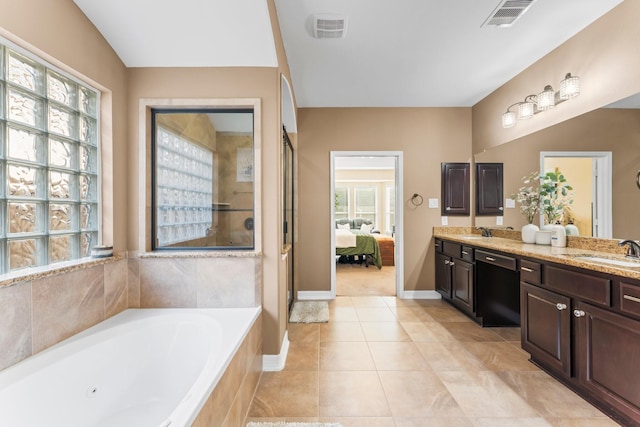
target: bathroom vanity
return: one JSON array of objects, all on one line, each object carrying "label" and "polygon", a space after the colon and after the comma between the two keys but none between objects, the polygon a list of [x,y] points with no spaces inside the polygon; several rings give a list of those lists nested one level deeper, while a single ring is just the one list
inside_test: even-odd
[{"label": "bathroom vanity", "polygon": [[[636,366],[640,356],[640,264],[625,259],[623,255],[580,247],[555,248],[523,243],[517,240],[497,237],[488,238],[473,234],[460,234],[441,228],[435,230],[436,289],[446,300],[482,325],[510,324],[515,308],[519,311],[522,348],[530,354],[531,361],[624,425],[640,425],[640,369]],[[474,272],[465,274],[455,268],[465,262],[463,271]],[[514,292],[519,303],[514,304]]]}]

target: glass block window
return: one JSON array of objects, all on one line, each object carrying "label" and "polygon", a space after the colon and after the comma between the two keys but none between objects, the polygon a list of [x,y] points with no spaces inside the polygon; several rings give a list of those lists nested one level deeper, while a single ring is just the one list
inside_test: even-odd
[{"label": "glass block window", "polygon": [[212,182],[213,152],[202,147],[158,125],[156,138],[157,154],[156,158],[157,166],[156,176],[157,186],[158,231],[156,236],[158,246],[164,246],[187,241],[207,235],[207,231],[212,225]]},{"label": "glass block window", "polygon": [[99,236],[98,113],[99,93],[88,86],[65,75],[32,55],[6,45],[0,45],[0,274],[89,256],[91,248],[98,243]]}]

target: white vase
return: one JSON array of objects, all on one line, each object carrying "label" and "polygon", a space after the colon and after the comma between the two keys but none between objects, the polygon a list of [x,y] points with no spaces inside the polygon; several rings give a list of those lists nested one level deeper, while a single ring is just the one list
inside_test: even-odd
[{"label": "white vase", "polygon": [[537,225],[533,224],[528,224],[524,226],[523,226],[521,230],[521,234],[522,240],[525,243],[535,243],[536,241],[536,232],[539,231],[539,227]]}]

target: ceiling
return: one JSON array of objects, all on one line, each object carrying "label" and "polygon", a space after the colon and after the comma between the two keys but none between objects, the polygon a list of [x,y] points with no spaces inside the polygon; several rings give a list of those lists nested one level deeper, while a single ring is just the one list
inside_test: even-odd
[{"label": "ceiling", "polygon": [[[510,28],[480,27],[498,5],[498,0],[275,0],[280,25],[298,107],[465,107],[473,105],[614,7],[623,0],[537,0]],[[266,0],[108,0],[73,0],[107,39],[127,67],[276,66],[277,60]],[[347,15],[348,29],[344,39],[314,39],[311,34],[312,15],[318,13]],[[557,70],[559,79],[572,70]]]}]

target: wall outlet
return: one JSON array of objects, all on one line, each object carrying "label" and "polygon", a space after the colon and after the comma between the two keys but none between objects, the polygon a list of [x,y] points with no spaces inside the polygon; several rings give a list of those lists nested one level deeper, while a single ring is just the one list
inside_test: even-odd
[{"label": "wall outlet", "polygon": [[441,219],[441,225],[443,226],[447,226],[448,224],[448,217],[446,216],[442,216]]},{"label": "wall outlet", "polygon": [[439,205],[438,200],[437,198],[429,198],[428,201],[428,207],[431,208],[438,208]]},{"label": "wall outlet", "polygon": [[501,226],[503,225],[503,217],[501,216],[497,216],[496,219],[496,225]]},{"label": "wall outlet", "polygon": [[516,206],[516,201],[513,199],[507,198],[505,202],[505,207],[508,208],[515,208]]}]

